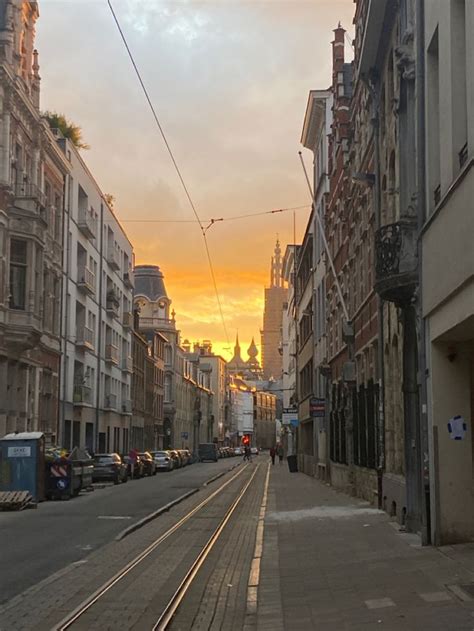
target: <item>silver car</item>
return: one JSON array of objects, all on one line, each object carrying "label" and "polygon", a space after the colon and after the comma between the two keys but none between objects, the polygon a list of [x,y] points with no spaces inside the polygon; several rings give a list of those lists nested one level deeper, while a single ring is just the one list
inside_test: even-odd
[{"label": "silver car", "polygon": [[168,451],[154,451],[150,452],[154,460],[157,471],[171,471],[174,467],[173,460],[170,455]]}]

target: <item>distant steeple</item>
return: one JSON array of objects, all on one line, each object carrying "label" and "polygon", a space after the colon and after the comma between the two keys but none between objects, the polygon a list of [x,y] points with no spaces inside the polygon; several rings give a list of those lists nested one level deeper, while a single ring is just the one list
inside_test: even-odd
[{"label": "distant steeple", "polygon": [[258,351],[258,349],[255,343],[254,338],[253,336],[252,340],[247,352],[251,362],[253,362],[257,361]]},{"label": "distant steeple", "polygon": [[237,358],[237,357],[240,358],[241,356],[241,348],[240,348],[238,332],[237,331],[236,337],[236,341],[234,349],[234,357]]},{"label": "distant steeple", "polygon": [[276,247],[275,245],[274,256],[272,257],[271,270],[271,287],[282,287],[282,261],[280,243],[277,235]]}]

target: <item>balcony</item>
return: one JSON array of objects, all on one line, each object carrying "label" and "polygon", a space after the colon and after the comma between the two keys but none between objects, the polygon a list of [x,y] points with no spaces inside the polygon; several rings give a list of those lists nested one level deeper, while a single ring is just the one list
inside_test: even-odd
[{"label": "balcony", "polygon": [[119,363],[119,351],[118,347],[112,344],[107,344],[105,350],[105,360],[108,362],[118,365]]},{"label": "balcony", "polygon": [[124,312],[123,315],[122,320],[122,324],[124,328],[128,329],[132,329],[133,327],[133,314],[130,312]]},{"label": "balcony", "polygon": [[418,283],[417,260],[417,237],[416,222],[412,220],[402,220],[395,223],[381,227],[376,233],[375,238],[375,290],[383,299],[401,306],[409,304],[412,299]]},{"label": "balcony", "polygon": [[127,414],[132,414],[132,402],[130,399],[126,399],[122,401],[122,413]]},{"label": "balcony", "polygon": [[73,391],[73,403],[76,405],[92,405],[92,388],[86,385],[76,384]]},{"label": "balcony", "polygon": [[94,331],[90,328],[84,325],[85,326],[78,326],[77,329],[76,346],[78,347],[85,348],[90,350],[94,350]]},{"label": "balcony", "polygon": [[78,217],[78,227],[87,238],[92,239],[96,238],[96,220],[92,213],[86,209],[80,209]]},{"label": "balcony", "polygon": [[133,357],[129,356],[126,356],[122,358],[121,367],[122,371],[125,372],[129,373],[133,373]]},{"label": "balcony", "polygon": [[46,205],[46,197],[45,195],[36,184],[25,182],[14,184],[13,189],[14,196],[16,201],[19,200],[28,202],[33,201],[35,205],[44,208]]},{"label": "balcony", "polygon": [[154,329],[163,330],[174,331],[176,327],[176,323],[174,319],[153,317],[139,317],[139,325],[140,329]]},{"label": "balcony", "polygon": [[106,299],[106,310],[107,314],[113,317],[118,318],[119,316],[119,312],[120,302],[115,292],[113,291],[108,291]]},{"label": "balcony", "polygon": [[91,295],[94,295],[95,291],[95,275],[90,269],[85,266],[78,268],[77,284],[78,288],[82,290]]},{"label": "balcony", "polygon": [[134,279],[132,270],[124,273],[123,278],[124,285],[129,289],[133,289],[134,287]]},{"label": "balcony", "polygon": [[121,266],[120,265],[119,253],[112,247],[108,247],[107,254],[107,261],[112,268],[116,270],[119,270]]},{"label": "balcony", "polygon": [[117,409],[117,395],[113,393],[106,393],[104,397],[104,409],[115,410]]}]

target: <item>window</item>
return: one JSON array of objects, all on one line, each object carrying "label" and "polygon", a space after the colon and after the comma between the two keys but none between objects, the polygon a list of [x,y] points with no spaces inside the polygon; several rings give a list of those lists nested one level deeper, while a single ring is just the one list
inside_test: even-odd
[{"label": "window", "polygon": [[10,298],[9,305],[11,309],[25,310],[26,306],[26,284],[27,262],[27,242],[22,240],[12,239],[10,251]]}]

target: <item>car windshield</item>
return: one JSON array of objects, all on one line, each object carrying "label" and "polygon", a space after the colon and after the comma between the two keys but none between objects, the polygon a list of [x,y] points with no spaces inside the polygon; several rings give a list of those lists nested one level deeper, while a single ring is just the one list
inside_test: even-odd
[{"label": "car windshield", "polygon": [[116,460],[114,457],[110,456],[96,456],[95,458],[94,456],[94,461],[98,464],[113,464]]}]

